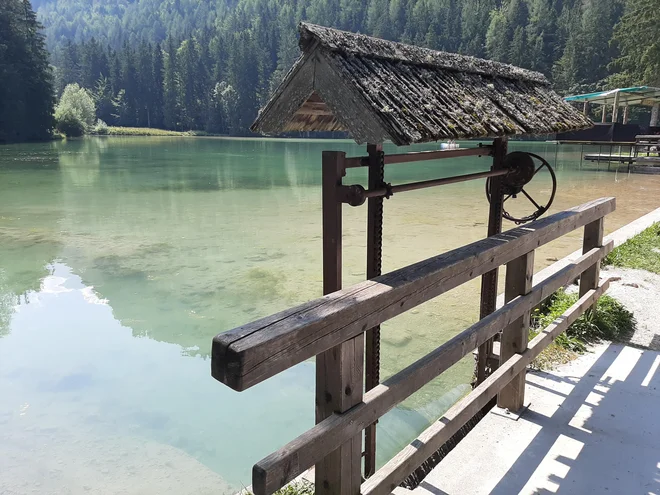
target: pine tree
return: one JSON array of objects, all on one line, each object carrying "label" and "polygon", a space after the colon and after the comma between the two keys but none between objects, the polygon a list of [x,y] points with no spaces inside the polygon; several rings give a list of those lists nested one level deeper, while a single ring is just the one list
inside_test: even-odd
[{"label": "pine tree", "polygon": [[623,15],[614,32],[614,40],[622,53],[615,61],[612,67],[618,70],[617,80],[629,84],[643,84],[655,86],[660,86],[660,11],[657,0],[626,0]]},{"label": "pine tree", "polygon": [[146,89],[151,92],[151,102],[152,106],[151,111],[151,126],[158,128],[162,128],[164,124],[163,117],[163,69],[164,71],[163,62],[162,49],[160,45],[156,45],[153,51],[152,59],[152,63],[150,68],[153,85],[149,88]]},{"label": "pine tree", "polygon": [[28,0],[3,0],[0,5],[0,142],[47,139],[53,127],[53,110],[54,104],[52,75],[41,27]]},{"label": "pine tree", "polygon": [[491,12],[491,18],[486,37],[486,50],[489,58],[498,61],[504,61],[508,60],[510,43],[510,30],[507,17],[502,9],[497,9]]},{"label": "pine tree", "polygon": [[164,52],[163,77],[163,122],[166,129],[177,129],[179,122],[179,113],[177,103],[177,73],[176,48],[173,40],[170,36],[166,43],[166,51]]},{"label": "pine tree", "polygon": [[459,52],[479,57],[485,57],[485,39],[486,31],[485,27],[489,25],[489,19],[490,13],[495,7],[495,0],[464,0],[462,5],[461,16],[462,39]]}]

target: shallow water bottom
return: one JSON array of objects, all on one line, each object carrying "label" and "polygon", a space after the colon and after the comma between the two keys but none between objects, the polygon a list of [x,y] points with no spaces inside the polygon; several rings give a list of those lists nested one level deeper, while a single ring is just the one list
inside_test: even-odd
[{"label": "shallow water bottom", "polygon": [[[0,493],[207,493],[228,493],[250,483],[251,465],[314,424],[314,363],[308,361],[243,393],[234,392],[210,378],[209,348],[214,334],[321,295],[320,158],[323,149],[341,149],[354,156],[363,151],[347,141],[328,141],[113,138],[0,148],[0,397]],[[397,195],[385,202],[384,271],[389,271],[485,237],[487,208],[483,180]],[[603,196],[617,196],[618,210],[605,221],[609,232],[660,205],[660,178],[609,172],[579,165],[579,149],[539,143],[511,143],[512,149],[532,149],[556,164],[559,189],[552,212]],[[383,325],[382,377],[390,376],[477,320],[479,281],[473,281]],[[474,361],[468,356],[383,418],[378,427],[378,461],[381,465],[469,390]],[[344,209],[344,284],[349,285],[365,278],[365,207]],[[397,183],[483,170],[489,161],[475,158],[388,167],[387,179]],[[580,231],[541,248],[535,257],[537,270],[580,246]],[[530,185],[530,192],[541,197],[549,192],[547,179]],[[364,174],[351,169],[345,183],[364,182]],[[530,205],[516,203],[511,209],[526,212]]]}]

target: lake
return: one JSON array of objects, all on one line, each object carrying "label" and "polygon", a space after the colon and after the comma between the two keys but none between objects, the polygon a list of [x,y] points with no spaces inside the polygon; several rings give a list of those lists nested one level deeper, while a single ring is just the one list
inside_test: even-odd
[{"label": "lake", "polygon": [[[344,150],[351,156],[365,153],[350,141],[248,139],[116,137],[0,147],[0,487],[1,493],[121,493],[142,494],[231,493],[250,482],[251,465],[314,424],[314,363],[309,361],[240,394],[211,379],[209,349],[214,334],[321,295],[321,150]],[[385,202],[383,270],[389,271],[480,239],[486,235],[487,208],[482,180],[395,195]],[[608,233],[660,205],[660,176],[630,175],[580,163],[580,147],[513,141],[509,149],[525,149],[541,154],[556,166],[559,188],[552,212],[603,196],[617,196],[617,211],[605,219]],[[478,319],[478,281],[471,282],[383,325],[382,376],[392,375]],[[469,356],[386,416],[378,425],[378,460],[381,465],[468,390],[474,362]],[[396,184],[488,169],[490,159],[474,157],[388,166],[385,177]],[[365,278],[366,207],[344,207],[344,285],[355,283]],[[579,231],[543,247],[536,256],[537,270],[582,245]],[[548,192],[548,176],[537,179],[526,188],[540,198]],[[364,170],[349,170],[345,183],[365,183]],[[532,211],[520,197],[511,211]],[[413,149],[436,149],[435,144]]]}]

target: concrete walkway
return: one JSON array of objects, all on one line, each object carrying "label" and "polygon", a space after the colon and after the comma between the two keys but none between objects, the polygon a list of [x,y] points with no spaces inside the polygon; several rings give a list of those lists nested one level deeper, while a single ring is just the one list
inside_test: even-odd
[{"label": "concrete walkway", "polygon": [[[611,344],[594,347],[592,352],[550,373],[528,373],[526,396],[531,405],[517,421],[500,411],[493,411],[430,473],[414,491],[414,495],[503,494],[585,494],[660,495],[660,352]],[[410,492],[399,488],[396,493]]]}]

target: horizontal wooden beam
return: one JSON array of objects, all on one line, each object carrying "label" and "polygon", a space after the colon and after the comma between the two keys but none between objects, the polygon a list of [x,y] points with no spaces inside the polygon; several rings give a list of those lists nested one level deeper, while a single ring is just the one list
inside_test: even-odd
[{"label": "horizontal wooden beam", "polygon": [[328,295],[321,298],[218,335],[213,339],[211,366],[212,376],[235,390],[241,391],[251,387],[274,375],[346,341],[355,336],[520,256],[610,213],[615,209],[615,198],[602,198],[476,242]]},{"label": "horizontal wooden beam", "polygon": [[[452,149],[423,151],[398,154],[386,154],[384,162],[388,164],[403,163],[421,161],[472,156],[490,156],[492,152],[492,145],[478,146],[480,147]],[[346,159],[346,168],[354,168],[368,165],[368,157],[350,157]]]},{"label": "horizontal wooden beam", "polygon": [[445,371],[488,339],[547,298],[560,288],[570,283],[588,268],[596,264],[613,249],[613,241],[600,248],[595,248],[534,287],[528,294],[516,298],[501,308],[454,337],[427,355],[366,393],[362,402],[343,414],[334,414],[304,433],[282,448],[260,461],[253,468],[253,490],[256,495],[264,495],[273,493],[382,416],[388,411]]},{"label": "horizontal wooden beam", "polygon": [[581,315],[596,302],[609,286],[609,279],[597,288],[588,292],[529,343],[528,349],[513,356],[463,399],[447,411],[444,416],[428,428],[415,440],[365,482],[361,488],[361,495],[389,495],[400,483],[450,439],[469,420],[479,411],[554,340],[557,336],[563,332]]}]

